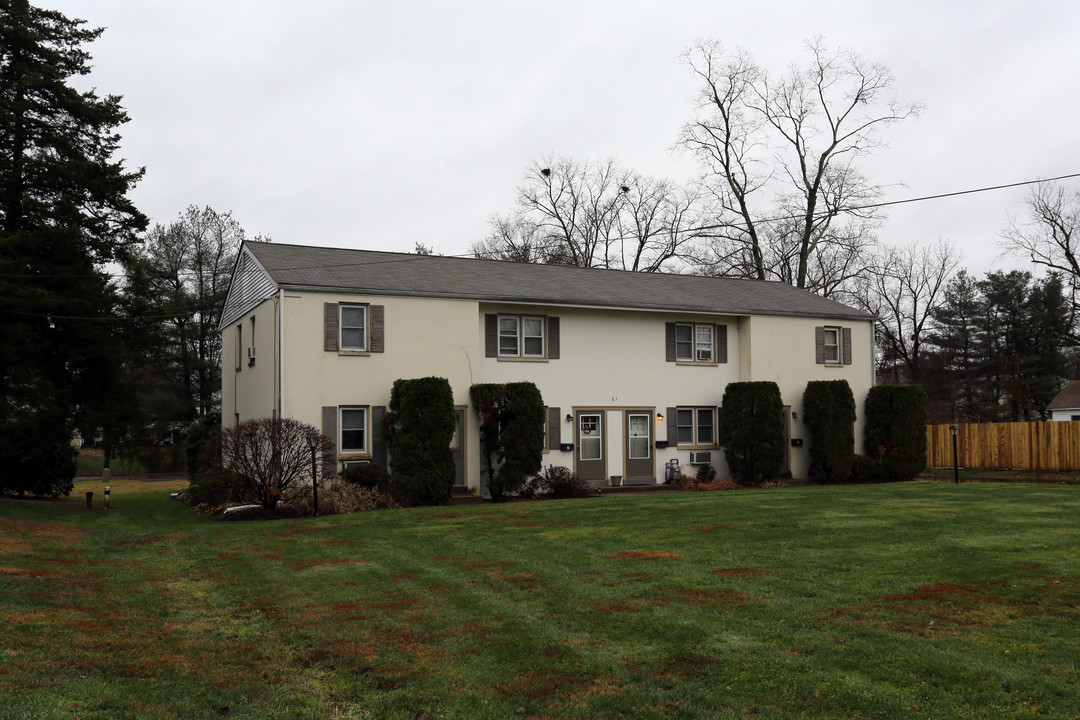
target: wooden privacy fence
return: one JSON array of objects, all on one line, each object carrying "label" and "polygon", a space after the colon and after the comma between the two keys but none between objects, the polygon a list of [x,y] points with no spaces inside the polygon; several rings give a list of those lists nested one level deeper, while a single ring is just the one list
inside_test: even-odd
[{"label": "wooden privacy fence", "polygon": [[[985,423],[961,424],[957,440],[958,466],[966,468],[995,469],[1080,470],[1080,421]],[[929,467],[953,467],[952,437],[948,425],[928,425],[927,430],[927,459]]]}]

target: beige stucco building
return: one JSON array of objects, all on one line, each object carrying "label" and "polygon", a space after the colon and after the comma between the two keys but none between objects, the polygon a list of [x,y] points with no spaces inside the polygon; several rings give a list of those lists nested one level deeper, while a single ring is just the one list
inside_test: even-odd
[{"label": "beige stucco building", "polygon": [[[597,485],[617,476],[627,483],[663,483],[666,462],[677,458],[685,474],[701,463],[713,464],[721,477],[728,475],[718,432],[720,405],[728,382],[766,379],[778,383],[787,408],[789,467],[794,477],[805,476],[809,462],[800,404],[807,381],[846,379],[860,408],[873,380],[873,318],[861,312],[782,283],[535,265],[482,260],[246,242],[240,252],[220,326],[223,348],[222,418],[226,424],[258,417],[292,417],[319,427],[337,444],[338,462],[388,462],[379,426],[395,379],[434,376],[447,378],[453,390],[460,428],[454,440],[460,486],[482,493],[476,412],[469,405],[470,385],[528,380],[538,385],[548,409],[546,464],[568,466]],[[856,447],[861,449],[862,417],[856,423]]]}]

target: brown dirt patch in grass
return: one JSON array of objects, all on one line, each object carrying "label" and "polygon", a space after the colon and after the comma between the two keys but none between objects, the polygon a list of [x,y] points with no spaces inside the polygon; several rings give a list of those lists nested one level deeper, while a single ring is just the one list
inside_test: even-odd
[{"label": "brown dirt patch in grass", "polygon": [[356,564],[362,564],[372,562],[368,558],[330,558],[328,559],[315,559],[295,560],[289,561],[288,565],[294,569],[300,570],[337,565]]},{"label": "brown dirt patch in grass", "polygon": [[0,519],[0,554],[8,554],[27,553],[42,545],[48,545],[66,547],[79,543],[88,533],[86,529],[76,525],[58,522]]},{"label": "brown dirt patch in grass", "polygon": [[692,527],[691,531],[702,532],[709,532],[720,529],[736,529],[740,527],[739,525],[727,523],[715,523]]},{"label": "brown dirt patch in grass", "polygon": [[527,572],[508,574],[493,571],[487,573],[490,584],[509,584],[523,589],[534,590],[545,587],[545,583],[536,579],[535,573],[531,572]]},{"label": "brown dirt patch in grass", "polygon": [[515,567],[517,563],[510,561],[472,560],[460,560],[453,563],[462,569],[471,570],[498,570],[507,569]]},{"label": "brown dirt patch in grass", "polygon": [[632,551],[627,551],[604,557],[607,560],[619,560],[642,561],[650,562],[664,560],[680,560],[683,556],[666,551],[634,550]]},{"label": "brown dirt patch in grass", "polygon": [[636,612],[641,608],[630,601],[622,600],[590,600],[588,603],[589,611],[603,615],[608,615],[621,613]]},{"label": "brown dirt patch in grass", "polygon": [[708,603],[717,603],[726,605],[735,604],[742,604],[748,601],[750,596],[746,593],[725,589],[680,588],[675,591],[675,599],[682,604],[693,607]]},{"label": "brown dirt patch in grass", "polygon": [[504,698],[515,697],[523,697],[533,700],[537,700],[549,697],[558,693],[568,691],[572,693],[578,688],[588,683],[588,679],[575,675],[537,670],[530,670],[518,674],[506,685],[497,684],[494,688],[497,694]]},{"label": "brown dirt patch in grass", "polygon": [[946,632],[955,632],[964,627],[987,627],[1016,618],[1021,611],[1019,603],[1004,596],[1005,584],[1002,580],[981,585],[975,583],[942,581],[931,585],[920,586],[909,592],[870,597],[865,604],[836,608],[833,612],[836,616],[848,618],[859,624],[868,624],[901,633],[925,636]]},{"label": "brown dirt patch in grass", "polygon": [[175,542],[188,538],[188,534],[184,532],[171,533],[173,534],[164,535],[146,536],[120,541],[117,546],[124,547],[137,547]]},{"label": "brown dirt patch in grass", "polygon": [[711,573],[723,576],[751,576],[763,574],[769,574],[769,571],[753,568],[723,568],[710,571]]},{"label": "brown dirt patch in grass", "polygon": [[627,580],[642,581],[651,579],[655,577],[653,573],[639,571],[635,572],[628,572],[620,573],[620,577],[627,579]]},{"label": "brown dirt patch in grass", "polygon": [[547,522],[525,523],[516,524],[515,527],[525,529],[539,529],[562,528],[574,527],[579,525],[580,523],[576,521],[558,521],[554,522]]}]

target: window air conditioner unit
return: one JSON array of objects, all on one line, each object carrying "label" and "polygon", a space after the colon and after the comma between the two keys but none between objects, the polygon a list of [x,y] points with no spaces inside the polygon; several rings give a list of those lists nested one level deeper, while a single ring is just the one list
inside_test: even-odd
[{"label": "window air conditioner unit", "polygon": [[256,350],[255,346],[249,346],[247,349],[247,356],[249,361],[254,361],[256,356]]},{"label": "window air conditioner unit", "polygon": [[704,465],[711,464],[711,451],[691,451],[690,456],[690,465]]},{"label": "window air conditioner unit", "polygon": [[697,353],[697,360],[700,362],[712,362],[712,354],[711,350],[698,350]]},{"label": "window air conditioner unit", "polygon": [[366,460],[361,460],[357,461],[342,461],[342,470],[343,472],[353,467],[370,464],[370,461]]}]

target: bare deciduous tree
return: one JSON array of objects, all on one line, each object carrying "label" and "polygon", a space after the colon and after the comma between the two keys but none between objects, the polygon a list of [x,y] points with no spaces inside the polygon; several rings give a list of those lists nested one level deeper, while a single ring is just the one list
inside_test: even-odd
[{"label": "bare deciduous tree", "polygon": [[876,328],[879,347],[879,371],[892,372],[894,381],[921,383],[925,362],[925,345],[935,311],[943,300],[947,286],[961,259],[951,243],[940,239],[932,245],[920,247],[914,244],[885,250],[874,264],[873,269],[855,280],[851,299],[859,306],[876,316],[878,321]]},{"label": "bare deciduous tree", "polygon": [[510,214],[493,216],[491,235],[471,247],[474,256],[516,261],[653,272],[665,269],[688,253],[691,242],[698,236],[689,228],[697,222],[698,197],[696,193],[679,187],[673,183],[637,174],[623,168],[613,160],[583,163],[572,158],[549,158],[533,164],[518,190],[516,207]]},{"label": "bare deciduous tree", "polygon": [[[776,279],[824,293],[861,271],[858,261],[864,249],[873,243],[873,231],[881,218],[877,209],[867,207],[879,197],[879,188],[858,171],[856,161],[881,145],[879,130],[919,113],[919,103],[902,103],[891,97],[893,77],[884,65],[867,62],[849,50],[829,50],[820,39],[807,43],[810,57],[805,67],[794,66],[775,79],[746,52],[725,53],[716,42],[700,42],[684,55],[692,74],[701,82],[699,112],[683,129],[680,145],[698,157],[705,171],[702,180],[715,207],[710,224],[715,243],[706,271],[762,279]],[[840,273],[831,262],[822,262],[831,256],[841,260]]]},{"label": "bare deciduous tree", "polygon": [[1029,196],[1027,217],[1023,220],[1012,220],[1001,234],[1006,248],[1015,253],[1028,256],[1032,263],[1061,272],[1067,280],[1074,310],[1080,310],[1080,191],[1068,192],[1061,186],[1050,183],[1039,183]]}]

